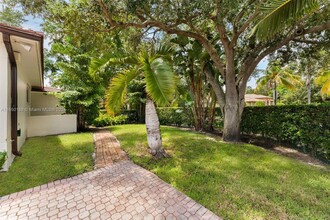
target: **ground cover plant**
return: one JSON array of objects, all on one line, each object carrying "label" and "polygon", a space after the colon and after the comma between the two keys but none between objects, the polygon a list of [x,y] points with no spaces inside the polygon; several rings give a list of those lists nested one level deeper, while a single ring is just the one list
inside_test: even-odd
[{"label": "ground cover plant", "polygon": [[162,127],[163,143],[165,149],[172,157],[156,161],[152,160],[148,150],[144,125],[123,125],[110,127],[110,131],[114,133],[120,142],[123,148],[134,162],[155,173],[162,179],[186,194],[225,219],[327,219],[330,214],[328,204],[330,204],[330,173],[328,167],[324,168],[314,167],[293,159],[288,158],[249,144],[237,144],[227,143],[215,138],[193,132],[171,127]]},{"label": "ground cover plant", "polygon": [[93,158],[92,156],[94,149],[92,133],[82,133],[78,134],[72,134],[55,136],[39,137],[31,138],[26,141],[22,148],[23,157],[16,157],[14,162],[8,172],[0,173],[0,196],[6,195],[11,193],[16,192],[47,183],[56,180],[77,175],[93,169]]}]

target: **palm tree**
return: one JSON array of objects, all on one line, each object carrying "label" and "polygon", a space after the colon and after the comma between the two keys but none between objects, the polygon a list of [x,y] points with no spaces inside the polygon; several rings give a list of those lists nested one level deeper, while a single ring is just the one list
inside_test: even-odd
[{"label": "palm tree", "polygon": [[330,95],[330,71],[329,69],[325,71],[324,72],[321,68],[321,75],[316,78],[315,80],[315,84],[321,86],[322,86],[321,91],[321,95],[324,96]]},{"label": "palm tree", "polygon": [[252,34],[256,33],[257,38],[262,40],[264,39],[268,39],[281,32],[281,31],[285,26],[295,24],[293,23],[300,19],[305,15],[308,14],[319,8],[319,0],[282,0],[270,1],[271,0],[262,2],[259,11],[259,16],[256,17],[257,23],[253,29]]},{"label": "palm tree", "polygon": [[162,139],[160,131],[160,124],[156,110],[155,103],[159,105],[166,105],[170,103],[175,91],[175,77],[170,64],[170,58],[171,49],[167,47],[160,47],[155,50],[147,51],[145,50],[135,55],[126,56],[121,58],[110,56],[106,59],[105,58],[94,60],[91,68],[91,72],[102,69],[107,65],[122,64],[126,65],[122,70],[118,71],[116,75],[111,79],[109,87],[107,91],[107,108],[112,112],[118,112],[121,108],[126,96],[127,85],[134,79],[141,76],[144,78],[146,84],[145,89],[147,94],[146,109],[146,115],[145,119],[148,143],[150,149],[150,153],[156,158],[160,158],[168,156],[165,152],[162,146]]},{"label": "palm tree", "polygon": [[282,69],[278,66],[274,65],[275,66],[272,66],[265,72],[266,74],[258,79],[257,82],[257,89],[266,85],[270,88],[274,89],[273,90],[273,95],[274,103],[276,106],[278,96],[277,91],[277,87],[282,84],[285,88],[290,89],[295,89],[295,85],[301,83],[299,79],[300,79],[300,76],[292,74],[288,71],[286,69]]}]

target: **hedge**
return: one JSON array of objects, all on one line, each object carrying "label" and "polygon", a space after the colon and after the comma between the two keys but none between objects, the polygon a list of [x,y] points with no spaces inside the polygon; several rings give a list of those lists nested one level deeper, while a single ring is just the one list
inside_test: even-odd
[{"label": "hedge", "polygon": [[157,108],[157,112],[159,119],[161,125],[168,125],[179,126],[192,127],[193,123],[193,119],[191,110],[189,108],[175,107],[159,107],[161,108]]},{"label": "hedge", "polygon": [[[158,107],[157,111],[161,125],[166,125],[190,127],[190,128],[194,127],[194,121],[193,114],[191,108],[177,107]],[[213,124],[213,128],[220,130],[222,130],[223,126],[222,117],[221,113],[220,108],[216,108],[215,111],[215,118]]]},{"label": "hedge", "polygon": [[98,118],[94,119],[93,124],[94,125],[97,127],[102,127],[112,125],[116,125],[125,124],[128,117],[128,116],[125,115],[111,116],[107,114],[100,114]]},{"label": "hedge", "polygon": [[264,137],[270,138],[282,143],[286,143],[303,152],[311,154],[315,157],[328,160],[330,159],[330,105],[295,105],[293,106],[281,106],[245,107],[242,118],[241,129],[243,133],[257,135],[261,135]]}]

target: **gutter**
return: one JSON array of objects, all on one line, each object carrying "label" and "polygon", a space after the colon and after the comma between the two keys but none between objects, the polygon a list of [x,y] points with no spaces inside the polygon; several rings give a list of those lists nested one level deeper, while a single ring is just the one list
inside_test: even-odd
[{"label": "gutter", "polygon": [[22,153],[18,151],[17,136],[17,105],[18,107],[17,100],[17,66],[15,58],[14,53],[10,39],[10,34],[7,33],[3,33],[3,41],[5,45],[8,55],[10,63],[11,69],[11,112],[11,135],[12,149],[12,153],[16,156],[20,156],[23,154]]}]

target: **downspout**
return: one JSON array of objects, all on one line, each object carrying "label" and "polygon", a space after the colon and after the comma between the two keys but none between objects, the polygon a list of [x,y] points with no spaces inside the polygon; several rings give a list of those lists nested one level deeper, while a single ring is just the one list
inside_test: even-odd
[{"label": "downspout", "polygon": [[18,107],[17,100],[17,66],[15,58],[14,53],[10,39],[10,35],[6,33],[3,33],[3,39],[8,55],[10,63],[11,71],[11,111],[10,109],[11,115],[11,135],[12,153],[17,156],[21,156],[23,154],[22,153],[18,151],[17,136],[17,105]]}]

